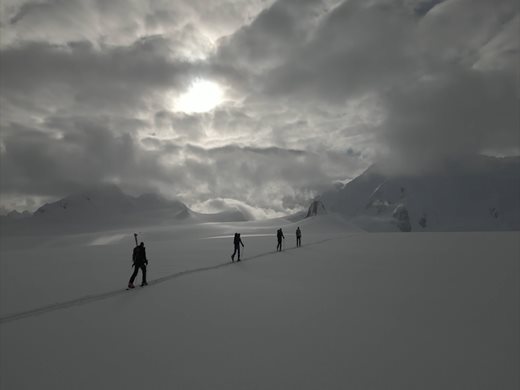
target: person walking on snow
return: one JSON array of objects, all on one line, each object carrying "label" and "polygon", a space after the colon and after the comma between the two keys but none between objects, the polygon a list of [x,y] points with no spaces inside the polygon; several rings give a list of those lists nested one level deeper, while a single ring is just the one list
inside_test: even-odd
[{"label": "person walking on snow", "polygon": [[301,236],[302,236],[301,232],[300,227],[297,227],[296,234],[296,245],[297,247],[301,247]]},{"label": "person walking on snow", "polygon": [[244,246],[244,245],[240,237],[240,235],[239,233],[235,233],[233,242],[234,246],[234,251],[232,255],[231,256],[232,262],[234,262],[234,257],[237,253],[238,251],[238,257],[237,262],[241,261],[240,260],[240,246],[241,244],[243,248]]},{"label": "person walking on snow", "polygon": [[128,284],[128,288],[132,289],[135,287],[133,283],[138,273],[140,268],[142,272],[142,280],[141,287],[147,285],[146,274],[146,267],[148,263],[146,254],[146,250],[143,242],[141,242],[140,245],[136,246],[133,251],[133,257],[132,255],[134,271],[131,276]]},{"label": "person walking on snow", "polygon": [[277,251],[282,251],[282,239],[286,239],[285,238],[283,234],[281,227],[277,232]]}]

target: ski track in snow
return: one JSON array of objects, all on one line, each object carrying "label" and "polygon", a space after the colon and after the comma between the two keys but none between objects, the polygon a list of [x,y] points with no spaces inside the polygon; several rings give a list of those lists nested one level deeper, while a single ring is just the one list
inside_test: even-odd
[{"label": "ski track in snow", "polygon": [[[24,311],[7,315],[0,318],[0,324],[2,324],[40,315],[55,311],[83,305],[108,299],[122,295],[132,293],[126,289],[118,289],[108,292],[88,295],[68,301],[55,303]],[[148,282],[148,287],[187,275],[214,270],[236,264],[231,262],[226,262],[215,265],[186,270],[178,272],[155,279]],[[317,245],[333,240],[359,234],[361,233],[352,233],[339,237],[328,238],[306,244],[305,247]],[[277,253],[278,251],[274,250],[242,259],[241,263],[253,260]],[[291,251],[297,249],[297,247],[291,247],[282,251]]]}]

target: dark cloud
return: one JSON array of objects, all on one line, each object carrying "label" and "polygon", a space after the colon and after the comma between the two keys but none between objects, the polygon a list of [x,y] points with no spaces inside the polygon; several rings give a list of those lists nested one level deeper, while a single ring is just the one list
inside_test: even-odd
[{"label": "dark cloud", "polygon": [[[450,64],[457,63],[464,67],[472,68],[482,55],[482,49],[492,40],[502,34],[504,29],[519,16],[518,6],[514,0],[449,0],[441,3],[427,13],[425,17],[420,19],[415,33],[418,43],[423,49],[421,53],[423,60],[435,65],[448,63]],[[518,52],[518,36],[507,36],[508,43]],[[513,64],[517,63],[517,59],[513,59]]]},{"label": "dark cloud", "polygon": [[415,70],[415,59],[410,54],[412,39],[410,31],[413,20],[401,7],[385,3],[368,6],[366,1],[347,1],[331,11],[321,22],[314,33],[311,41],[280,67],[275,69],[266,79],[267,94],[283,95],[289,93],[295,96],[325,99],[328,103],[344,103],[347,98],[360,96],[375,90],[383,90],[403,81],[405,77]]},{"label": "dark cloud", "polygon": [[246,87],[258,94],[283,98],[289,96],[300,101],[314,101],[324,98],[328,104],[343,101],[348,97],[364,94],[373,89],[383,89],[399,83],[404,77],[414,71],[417,65],[412,55],[413,34],[416,18],[398,3],[386,2],[370,2],[355,0],[345,2],[328,10],[321,1],[279,1],[263,13],[250,25],[238,31],[231,37],[222,41],[216,59],[218,63],[227,63],[238,69],[249,68],[250,78],[239,80],[246,83]]},{"label": "dark cloud", "polygon": [[[81,186],[110,181],[130,191],[153,190],[179,197],[202,210],[233,206],[261,216],[296,210],[331,183],[352,177],[376,159],[384,156],[397,167],[431,168],[444,158],[455,159],[481,152],[520,153],[518,134],[518,29],[520,18],[515,0],[276,0],[160,1],[116,0],[102,1],[56,0],[21,2],[6,0],[0,20],[2,36],[0,67],[1,143],[0,147],[2,195],[20,198],[20,204],[40,196],[61,196]],[[209,79],[224,87],[226,100],[211,112],[201,113],[175,112],[175,101],[197,79]]]},{"label": "dark cloud", "polygon": [[[349,137],[359,129],[365,129],[366,140],[372,137],[378,151],[392,154],[395,160],[424,167],[427,161],[433,164],[445,158],[454,158],[482,152],[487,149],[519,152],[518,127],[518,85],[515,74],[518,68],[518,37],[511,32],[519,25],[518,10],[513,1],[504,0],[404,2],[352,0],[344,2],[328,12],[314,24],[302,23],[310,29],[304,34],[281,34],[275,26],[279,23],[287,31],[302,31],[301,20],[285,8],[292,6],[291,1],[280,2],[260,15],[256,22],[240,31],[224,43],[220,53],[225,53],[233,60],[243,52],[256,72],[253,83],[257,83],[256,98],[260,95],[289,107],[305,109],[305,103],[328,108],[337,114],[350,102],[368,97],[377,104],[364,106],[370,116],[381,119],[356,126],[345,125],[342,136]],[[256,57],[267,59],[271,66],[255,67]],[[321,128],[320,133],[326,137],[339,134],[337,130]],[[270,39],[282,47],[271,46]],[[284,44],[291,48],[284,51]],[[303,6],[299,11],[306,13]]]},{"label": "dark cloud", "polygon": [[203,115],[195,115],[162,110],[155,113],[154,120],[154,124],[157,129],[161,129],[165,131],[164,135],[169,137],[192,142],[200,139],[205,134],[205,130],[207,118]]},{"label": "dark cloud", "polygon": [[2,61],[1,84],[4,94],[14,95],[31,94],[42,94],[49,89],[60,90],[72,97],[83,111],[92,108],[97,110],[106,107],[110,109],[127,107],[130,111],[145,104],[144,99],[157,91],[179,88],[185,84],[193,65],[180,61],[169,61],[168,56],[169,42],[163,37],[156,36],[140,39],[129,46],[119,47],[105,47],[97,48],[88,42],[75,42],[62,45],[34,42],[4,49],[2,53]]},{"label": "dark cloud", "polygon": [[[301,150],[283,149],[275,147],[261,148],[233,145],[214,148],[206,148],[189,144],[184,146],[151,138],[144,139],[142,145],[135,137],[135,130],[120,134],[111,129],[111,123],[105,117],[95,121],[85,118],[50,118],[45,125],[53,128],[55,133],[14,126],[8,128],[2,142],[1,187],[5,195],[21,194],[58,197],[101,182],[115,183],[132,192],[159,190],[169,196],[177,195],[190,204],[199,205],[199,209],[205,209],[209,201],[221,198],[233,202],[248,204],[261,215],[282,213],[287,209],[295,211],[304,199],[314,196],[329,185],[327,177],[327,161],[333,166],[335,156],[319,155]],[[136,129],[141,124],[132,122],[127,127]],[[342,163],[347,162],[352,156],[345,154]]]},{"label": "dark cloud", "polygon": [[[294,212],[298,203],[294,200],[315,196],[322,189],[330,185],[327,170],[327,161],[332,165],[327,155],[321,155],[300,150],[284,149],[274,147],[266,148],[243,147],[235,145],[208,149],[189,145],[184,152],[189,156],[184,163],[186,170],[190,175],[189,180],[193,187],[199,189],[198,193],[194,193],[192,197],[201,201],[217,198],[235,199],[265,210],[274,210],[278,212],[283,212],[289,204]],[[348,162],[349,157],[345,156],[343,163]]]},{"label": "dark cloud", "polygon": [[3,130],[0,175],[2,191],[7,194],[18,193],[29,195],[34,194],[45,196],[62,196],[73,191],[102,182],[123,182],[127,188],[146,188],[149,184],[147,177],[165,180],[169,180],[155,156],[143,152],[137,144],[131,132],[118,134],[110,129],[110,125],[103,119],[95,120],[91,118],[56,118],[48,121],[48,125],[54,125],[56,130],[66,127],[66,131],[53,133],[12,125]]},{"label": "dark cloud", "polygon": [[383,147],[387,147],[396,162],[402,167],[423,169],[433,167],[444,159],[455,159],[482,153],[488,150],[505,150],[510,146],[520,148],[518,110],[520,106],[516,88],[508,72],[484,72],[455,68],[451,72],[447,71],[439,75],[432,76],[406,88],[395,90],[384,97],[388,115],[384,122],[380,139]]},{"label": "dark cloud", "polygon": [[[203,0],[93,0],[86,2],[82,0],[39,0],[35,1],[13,0],[4,0],[1,5],[0,23],[4,42],[9,43],[20,41],[43,40],[61,44],[71,41],[89,41],[93,43],[103,42],[107,44],[125,45],[143,36],[161,34],[175,39],[182,30],[197,26],[196,43],[201,43],[201,38],[207,37],[211,42],[224,35],[230,34],[272,2],[272,0],[214,0],[210,2]],[[204,50],[191,44],[191,37],[187,40],[176,40],[181,47],[191,46],[191,56],[197,51],[199,56]]]},{"label": "dark cloud", "polygon": [[217,55],[220,60],[225,63],[232,61],[236,67],[247,67],[249,71],[271,67],[286,56],[302,43],[302,34],[306,33],[303,19],[309,12],[309,8],[318,2],[308,0],[300,1],[277,1],[273,6],[262,12],[258,16],[251,24],[244,27],[233,35],[222,40]]}]

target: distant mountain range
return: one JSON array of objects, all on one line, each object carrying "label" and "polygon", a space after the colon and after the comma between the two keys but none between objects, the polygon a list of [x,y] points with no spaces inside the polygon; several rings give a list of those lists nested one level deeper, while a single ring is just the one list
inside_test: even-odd
[{"label": "distant mountain range", "polygon": [[[479,231],[520,230],[520,158],[503,158],[479,157],[463,162],[447,162],[443,169],[433,173],[418,175],[392,175],[384,173],[384,167],[376,163],[358,177],[347,183],[331,189],[312,202],[307,211],[288,216],[287,220],[295,221],[321,214],[337,213],[354,225],[368,231],[380,232],[385,231]],[[102,185],[66,197],[55,202],[45,204],[33,213],[12,212],[0,218],[1,234],[31,234],[98,231],[124,227],[202,222],[220,222],[243,221],[251,219],[238,209],[231,209],[217,214],[204,214],[195,212],[179,200],[169,200],[155,194],[146,194],[135,197],[125,193],[116,185]]]},{"label": "distant mountain range", "polygon": [[143,214],[153,212],[160,210],[176,217],[183,217],[187,216],[188,210],[186,205],[179,201],[171,201],[154,194],[147,194],[135,197],[126,194],[118,187],[114,185],[105,185],[71,195],[55,202],[45,204],[34,212],[34,217],[39,218],[56,221],[63,221],[78,220],[83,222],[94,219],[97,223],[101,220],[106,221],[126,215]]},{"label": "distant mountain range", "polygon": [[64,232],[82,232],[109,229],[126,226],[141,226],[155,224],[201,222],[216,222],[243,221],[247,219],[239,210],[230,210],[215,214],[205,214],[194,212],[183,203],[177,200],[168,200],[156,194],[146,194],[136,197],[126,194],[118,187],[114,185],[103,185],[73,194],[55,202],[45,204],[31,214],[12,212],[5,216],[0,217],[3,234],[59,233]]},{"label": "distant mountain range", "polygon": [[[326,192],[320,198],[321,206],[317,211],[339,213],[356,225],[368,231],[477,231],[520,230],[520,158],[497,158],[480,156],[464,162],[447,162],[442,170],[435,173],[416,175],[386,175],[382,166],[373,165],[358,177],[346,184]],[[310,207],[315,209],[316,203]]]}]

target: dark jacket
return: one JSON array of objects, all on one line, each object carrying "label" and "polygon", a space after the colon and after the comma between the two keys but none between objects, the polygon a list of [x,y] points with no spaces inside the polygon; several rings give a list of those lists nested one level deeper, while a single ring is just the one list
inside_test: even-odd
[{"label": "dark jacket", "polygon": [[133,253],[132,259],[134,264],[143,264],[147,263],[146,250],[144,246],[145,245],[139,245],[134,248]]},{"label": "dark jacket", "polygon": [[234,237],[234,241],[233,241],[235,246],[239,246],[241,244],[243,246],[244,246],[243,242],[241,240],[240,235],[236,234]]}]

